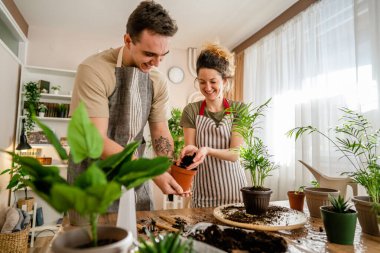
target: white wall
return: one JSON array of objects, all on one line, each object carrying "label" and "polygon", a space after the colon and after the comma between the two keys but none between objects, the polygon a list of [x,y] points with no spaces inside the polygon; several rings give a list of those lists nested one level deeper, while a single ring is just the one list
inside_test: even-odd
[{"label": "white wall", "polygon": [[[0,113],[0,149],[5,149],[9,151],[12,151],[14,143],[13,142],[14,130],[16,123],[16,110],[18,94],[18,85],[20,65],[0,41]],[[8,174],[0,176],[0,206],[7,204],[9,191],[5,189],[9,180],[9,175]],[[11,162],[10,156],[0,151],[0,171],[10,168]]]},{"label": "white wall", "polygon": [[[37,27],[29,27],[29,42],[27,60],[28,65],[49,67],[54,68],[70,69],[75,70],[80,62],[90,55],[111,47],[115,48],[122,45],[123,41],[123,34],[118,38],[105,37],[100,34],[90,32],[86,34],[80,33],[75,33],[75,31],[55,30],[44,30]],[[189,72],[187,65],[187,50],[171,48],[169,53],[162,62],[159,68],[161,72],[167,75],[168,69],[173,66],[179,66],[185,71],[185,77],[183,82],[179,84],[174,84],[169,81],[169,87],[170,107],[182,108],[186,105],[189,95],[196,91],[193,84],[194,78]],[[163,196],[160,190],[154,186],[153,192],[156,209],[162,209],[162,200]]]}]

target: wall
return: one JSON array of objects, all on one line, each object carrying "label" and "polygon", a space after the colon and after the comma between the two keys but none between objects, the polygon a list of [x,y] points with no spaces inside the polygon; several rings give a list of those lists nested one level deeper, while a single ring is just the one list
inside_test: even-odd
[{"label": "wall", "polygon": [[[14,133],[16,122],[16,110],[18,95],[18,88],[20,65],[5,47],[1,41],[0,46],[0,117],[0,148],[11,151],[13,149]],[[9,179],[9,175],[2,175],[0,178],[0,205],[4,205],[7,204],[9,191],[5,189]],[[0,171],[1,171],[10,167],[11,163],[10,157],[6,154],[0,152]]]},{"label": "wall", "polygon": [[[120,38],[105,37],[98,34],[89,32],[88,34],[78,33],[74,31],[56,30],[51,30],[41,29],[37,27],[29,26],[29,40],[27,60],[27,65],[42,66],[51,68],[76,69],[79,63],[88,56],[97,52],[108,48],[121,46],[123,42],[123,37],[121,33]],[[187,50],[171,48],[169,53],[162,62],[159,68],[161,72],[167,75],[168,69],[174,65],[182,68],[186,74],[183,82],[179,84],[174,84],[169,81],[169,93],[170,107],[183,108],[187,103],[188,96],[196,91],[193,83],[194,77],[190,75],[187,65]],[[163,196],[160,190],[154,186],[153,191],[156,209],[162,209],[162,200]]]}]

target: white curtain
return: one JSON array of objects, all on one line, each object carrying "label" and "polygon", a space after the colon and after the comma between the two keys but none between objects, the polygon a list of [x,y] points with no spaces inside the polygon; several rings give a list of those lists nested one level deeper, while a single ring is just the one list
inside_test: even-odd
[{"label": "white curtain", "polygon": [[265,185],[273,189],[272,200],[286,199],[286,192],[302,185],[309,185],[313,177],[297,160],[303,160],[327,175],[336,176],[351,169],[349,163],[342,159],[328,141],[317,135],[306,135],[296,142],[285,135],[287,131],[297,126],[313,125],[326,134],[330,128],[338,124],[341,113],[338,108],[345,107],[364,113],[376,128],[380,127],[380,87],[378,79],[380,75],[379,63],[380,59],[379,45],[380,37],[380,3],[376,0],[322,0],[298,15],[247,49],[244,58],[244,101],[260,105],[272,96],[272,101],[262,121],[263,130],[259,134],[267,145],[273,159],[280,167],[266,181]]}]

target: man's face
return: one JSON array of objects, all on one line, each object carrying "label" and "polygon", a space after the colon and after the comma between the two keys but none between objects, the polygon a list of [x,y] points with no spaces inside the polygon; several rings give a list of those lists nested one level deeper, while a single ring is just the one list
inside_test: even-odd
[{"label": "man's face", "polygon": [[153,66],[158,67],[160,62],[162,61],[165,55],[169,53],[168,46],[169,48],[169,37],[153,33],[145,29],[141,34],[139,40],[134,42],[132,40],[128,34],[124,35],[125,46],[128,47],[129,51],[124,53],[125,64],[139,68],[142,72],[146,73],[150,71]]}]

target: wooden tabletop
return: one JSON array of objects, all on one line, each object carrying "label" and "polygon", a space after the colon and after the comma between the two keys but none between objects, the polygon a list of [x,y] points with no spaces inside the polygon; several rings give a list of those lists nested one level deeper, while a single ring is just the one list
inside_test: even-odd
[{"label": "wooden tabletop", "polygon": [[[304,228],[286,231],[269,232],[278,235],[279,235],[285,238],[291,248],[295,249],[296,252],[343,252],[347,253],[352,252],[369,252],[371,253],[380,252],[380,237],[371,236],[363,233],[362,232],[358,221],[355,236],[354,245],[340,245],[327,242],[327,238],[323,226],[322,220],[317,218],[310,218],[306,209],[305,214],[309,217],[307,223]],[[137,220],[138,232],[140,236],[144,236],[144,233],[141,229],[141,227],[150,225],[152,218],[156,223],[156,228],[159,232],[164,231],[173,230],[171,222],[177,217],[185,219],[189,225],[193,225],[199,222],[206,222],[224,225],[213,217],[213,208],[190,208],[188,209],[177,209],[153,211],[137,211]],[[272,202],[277,205],[288,206],[288,201]]]}]

